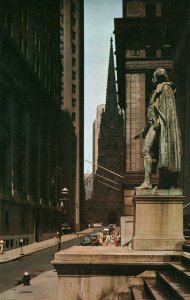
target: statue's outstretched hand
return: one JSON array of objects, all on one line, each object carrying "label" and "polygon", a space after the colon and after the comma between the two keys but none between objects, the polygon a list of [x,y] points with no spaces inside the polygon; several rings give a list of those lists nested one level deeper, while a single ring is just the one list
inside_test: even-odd
[{"label": "statue's outstretched hand", "polygon": [[141,132],[137,134],[132,138],[134,140],[142,138],[142,133]]}]

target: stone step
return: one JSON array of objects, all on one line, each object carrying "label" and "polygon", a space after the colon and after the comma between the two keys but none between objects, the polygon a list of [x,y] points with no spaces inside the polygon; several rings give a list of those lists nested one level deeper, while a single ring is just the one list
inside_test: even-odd
[{"label": "stone step", "polygon": [[190,265],[190,254],[186,253],[184,253],[181,257],[181,261],[183,264]]},{"label": "stone step", "polygon": [[145,279],[144,282],[144,287],[147,294],[152,296],[151,300],[152,299],[157,300],[170,300],[172,299],[168,297],[161,289],[157,288],[156,281],[155,279]]},{"label": "stone step", "polygon": [[[123,300],[133,300],[130,292],[121,292],[119,293],[118,293],[116,297],[117,297],[116,300],[120,299]],[[110,298],[110,300],[113,300],[115,298]]]},{"label": "stone step", "polygon": [[132,300],[153,300],[153,298],[149,296],[148,297],[145,291],[143,286],[134,286],[132,287],[131,288],[131,292]]},{"label": "stone step", "polygon": [[190,253],[190,244],[186,244],[188,245],[182,245],[182,250],[186,252]]},{"label": "stone step", "polygon": [[186,265],[179,263],[171,263],[170,266],[173,271],[180,276],[185,280],[185,282],[190,284],[190,265]]},{"label": "stone step", "polygon": [[174,271],[174,274],[171,273],[171,272],[159,272],[158,274],[157,272],[156,278],[157,286],[164,291],[169,295],[170,295],[171,299],[175,299],[176,300],[180,299],[186,300],[190,300],[190,286],[186,284],[185,283],[180,276],[176,276]]}]

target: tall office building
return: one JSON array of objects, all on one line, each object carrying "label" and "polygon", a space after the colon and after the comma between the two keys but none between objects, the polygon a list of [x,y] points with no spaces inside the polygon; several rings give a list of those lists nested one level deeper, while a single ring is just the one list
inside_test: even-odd
[{"label": "tall office building", "polygon": [[84,137],[84,7],[83,0],[65,0],[60,2],[61,3],[60,12],[60,21],[62,68],[62,108],[65,118],[65,126],[66,130],[64,133],[65,144],[64,153],[64,171],[67,175],[65,185],[69,189],[71,206],[70,214],[74,219],[70,220],[74,226],[76,231],[80,229],[80,223],[84,223],[82,211],[84,207],[83,167]]},{"label": "tall office building", "polygon": [[95,173],[97,169],[98,157],[98,140],[99,136],[100,128],[102,113],[104,112],[105,108],[105,104],[101,104],[97,106],[96,117],[96,118],[93,124],[93,173]]},{"label": "tall office building", "polygon": [[0,55],[1,59],[0,70],[0,187],[0,235],[6,240],[6,248],[19,246],[19,239],[22,238],[25,245],[54,235],[58,228],[60,215],[57,207],[60,197],[59,192],[62,178],[57,174],[56,186],[51,186],[51,179],[55,174],[57,166],[62,167],[63,162],[62,155],[64,148],[62,133],[63,127],[63,114],[61,110],[61,88],[60,81],[61,69],[59,43],[60,45],[59,0],[46,0],[36,1],[32,0],[18,1],[14,0],[10,1],[2,0],[0,6]]}]

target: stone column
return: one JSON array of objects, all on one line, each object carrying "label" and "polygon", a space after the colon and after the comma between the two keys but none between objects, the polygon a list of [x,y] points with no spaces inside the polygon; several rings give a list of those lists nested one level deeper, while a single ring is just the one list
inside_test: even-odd
[{"label": "stone column", "polygon": [[137,140],[135,141],[131,138],[143,129],[145,125],[145,74],[135,73],[133,74],[126,74],[126,124],[125,128],[126,132],[126,158],[125,165],[126,177],[126,181],[124,185],[124,189],[123,193],[124,197],[124,215],[121,221],[121,243],[122,245],[129,241],[132,237],[133,233],[133,220],[134,212],[133,199],[135,187],[141,185],[143,178],[143,161],[141,157],[141,151],[143,140]]}]

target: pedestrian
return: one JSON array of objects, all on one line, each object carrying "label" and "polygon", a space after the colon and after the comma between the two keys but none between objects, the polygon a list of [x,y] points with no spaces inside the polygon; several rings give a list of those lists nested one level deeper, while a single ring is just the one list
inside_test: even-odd
[{"label": "pedestrian", "polygon": [[115,246],[119,246],[120,244],[120,234],[118,231],[115,236]]},{"label": "pedestrian", "polygon": [[3,254],[4,246],[5,243],[3,239],[0,239],[0,254]]},{"label": "pedestrian", "polygon": [[100,232],[99,237],[99,243],[101,247],[103,244],[103,232]]}]

